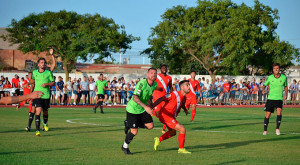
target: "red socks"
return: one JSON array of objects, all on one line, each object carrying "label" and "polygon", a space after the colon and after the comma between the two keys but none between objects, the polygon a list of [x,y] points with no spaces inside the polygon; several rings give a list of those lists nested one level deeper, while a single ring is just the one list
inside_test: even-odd
[{"label": "red socks", "polygon": [[166,126],[167,125],[163,124],[163,130],[166,130]]},{"label": "red socks", "polygon": [[30,102],[29,107],[29,114],[31,112],[32,108],[32,104]]},{"label": "red socks", "polygon": [[180,149],[184,148],[185,138],[185,134],[181,134],[179,133],[178,137],[179,145],[179,149]]},{"label": "red socks", "polygon": [[197,110],[193,109],[191,115],[191,121],[193,121],[196,113],[196,111]]},{"label": "red socks", "polygon": [[173,136],[170,136],[169,131],[168,131],[165,133],[161,136],[160,136],[159,140],[160,142],[169,138]]}]

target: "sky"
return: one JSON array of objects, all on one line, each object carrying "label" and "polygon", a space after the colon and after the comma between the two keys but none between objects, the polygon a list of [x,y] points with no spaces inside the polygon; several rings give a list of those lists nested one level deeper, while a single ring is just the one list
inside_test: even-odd
[{"label": "sky", "polygon": [[[86,13],[93,14],[97,13],[103,16],[113,19],[118,25],[124,25],[127,33],[142,39],[140,41],[136,41],[131,44],[132,49],[121,55],[121,59],[130,57],[130,64],[149,64],[150,60],[145,56],[139,55],[141,51],[149,47],[147,39],[151,32],[151,28],[156,26],[161,19],[161,15],[168,9],[178,5],[190,7],[196,6],[196,0],[0,0],[0,27],[8,27],[12,19],[19,20],[27,16],[31,13],[41,13],[45,11],[52,11],[56,12],[61,10],[74,11],[81,15]],[[280,16],[278,29],[276,31],[280,38],[280,40],[286,40],[297,48],[300,48],[300,10],[298,9],[300,5],[300,0],[259,0],[264,4],[269,6],[273,9],[275,8],[279,10],[279,16]],[[231,0],[235,3],[239,4],[244,3],[249,6],[254,6],[254,0]],[[114,62],[120,62],[120,55],[115,53],[114,57],[116,61]]]}]

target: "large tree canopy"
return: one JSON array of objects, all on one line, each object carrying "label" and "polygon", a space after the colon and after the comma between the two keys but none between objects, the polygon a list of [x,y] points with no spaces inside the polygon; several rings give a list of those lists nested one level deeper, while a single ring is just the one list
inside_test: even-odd
[{"label": "large tree canopy", "polygon": [[103,17],[98,14],[92,15],[89,14],[81,15],[74,12],[68,12],[64,10],[57,12],[46,12],[39,14],[32,14],[18,21],[13,19],[10,26],[7,29],[8,35],[1,37],[13,44],[19,44],[19,48],[23,53],[32,52],[37,53],[45,51],[52,47],[61,58],[65,69],[66,77],[67,78],[71,68],[78,58],[85,60],[87,60],[94,55],[98,53],[99,57],[95,60],[100,60],[110,55],[111,52],[125,52],[126,50],[132,48],[128,45],[136,40],[139,40],[139,38],[126,34],[124,27],[117,24],[110,18]]},{"label": "large tree canopy", "polygon": [[182,6],[177,6],[167,10],[162,16],[162,21],[152,29],[152,33],[148,39],[150,47],[142,52],[149,55],[154,65],[158,65],[162,63],[168,64],[171,70],[177,67],[187,66],[194,60],[205,69],[211,76],[214,80],[216,72],[223,72],[234,75],[243,74],[247,74],[249,65],[255,68],[262,69],[266,73],[270,71],[272,63],[277,62],[286,67],[292,65],[291,60],[299,58],[299,50],[285,41],[280,41],[278,36],[275,31],[277,29],[278,11],[262,4],[256,0],[254,7],[249,7],[244,4],[238,5],[228,0],[216,1],[198,1],[198,6],[189,8]]}]

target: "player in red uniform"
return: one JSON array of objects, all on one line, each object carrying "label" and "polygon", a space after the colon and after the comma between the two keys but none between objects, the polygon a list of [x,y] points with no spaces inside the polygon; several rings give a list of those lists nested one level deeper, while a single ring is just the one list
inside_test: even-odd
[{"label": "player in red uniform", "polygon": [[193,121],[196,113],[196,108],[197,100],[196,95],[196,91],[197,89],[200,95],[201,98],[201,93],[200,89],[201,89],[198,81],[195,79],[196,73],[195,71],[191,71],[191,78],[189,79],[188,80],[190,84],[190,94],[189,92],[186,96],[186,101],[185,105],[188,110],[191,105],[192,110],[191,117],[191,121]]},{"label": "player in red uniform", "polygon": [[176,118],[182,107],[187,115],[189,113],[185,107],[185,98],[186,94],[190,92],[190,85],[188,80],[184,80],[179,83],[180,89],[180,91],[175,91],[170,94],[167,95],[160,98],[155,102],[153,106],[154,106],[162,102],[164,102],[164,106],[160,109],[160,111],[156,110],[156,114],[159,118],[160,122],[167,125],[168,131],[158,138],[159,137],[155,137],[154,140],[155,140],[154,149],[157,150],[157,148],[162,141],[171,138],[171,137],[176,135],[176,131],[180,132],[179,133],[178,139],[179,143],[179,148],[178,153],[185,154],[189,154],[192,152],[188,152],[184,147],[186,131],[184,126],[176,120]]},{"label": "player in red uniform", "polygon": [[[158,85],[157,86],[164,89],[165,90],[159,91],[160,90],[155,90],[152,96],[153,96],[153,103],[158,99],[164,96],[168,93],[168,88],[170,94],[173,90],[172,85],[172,80],[171,76],[167,75],[168,70],[166,65],[163,64],[160,68],[161,71],[162,72],[157,75],[157,79],[154,81],[156,81]],[[153,111],[154,117],[155,115],[155,111],[160,111],[164,104],[164,102],[162,102],[154,108]],[[163,125],[163,128],[162,133],[165,133],[166,125]]]}]

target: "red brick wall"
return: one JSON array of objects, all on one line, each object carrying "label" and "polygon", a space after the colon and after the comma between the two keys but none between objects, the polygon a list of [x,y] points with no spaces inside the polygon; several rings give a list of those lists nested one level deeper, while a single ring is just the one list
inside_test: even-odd
[{"label": "red brick wall", "polygon": [[48,53],[44,52],[40,53],[38,56],[31,53],[27,53],[25,54],[23,53],[19,50],[0,50],[0,57],[4,63],[5,65],[16,68],[19,70],[23,70],[25,67],[25,62],[26,60],[37,61],[39,57],[43,57],[47,60],[48,64],[48,67],[51,62],[52,64],[51,57],[46,55]]}]

